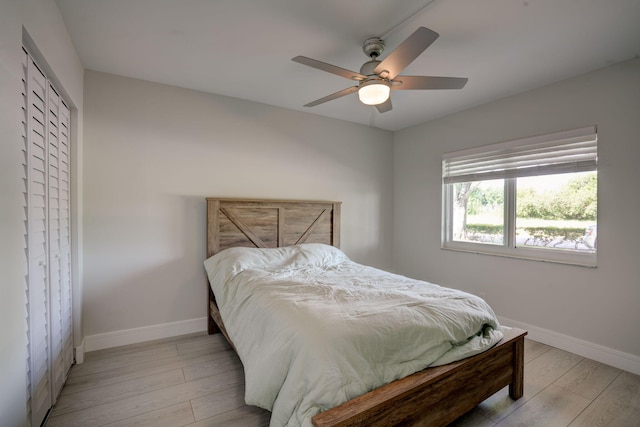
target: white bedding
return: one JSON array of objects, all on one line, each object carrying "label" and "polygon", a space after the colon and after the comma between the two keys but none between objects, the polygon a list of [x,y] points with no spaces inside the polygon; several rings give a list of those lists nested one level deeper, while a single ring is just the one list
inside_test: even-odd
[{"label": "white bedding", "polygon": [[337,248],[318,243],[272,249],[230,248],[205,261],[205,267],[225,325],[245,368],[246,403],[272,411],[271,426],[310,426],[312,416],[394,380],[431,366],[447,363],[477,354],[495,345],[504,336],[493,311],[482,299],[467,293],[393,274],[352,262]]}]

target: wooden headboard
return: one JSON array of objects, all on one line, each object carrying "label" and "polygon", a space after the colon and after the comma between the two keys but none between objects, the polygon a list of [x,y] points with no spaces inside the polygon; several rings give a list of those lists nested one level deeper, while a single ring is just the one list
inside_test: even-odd
[{"label": "wooden headboard", "polygon": [[340,202],[326,201],[251,199],[233,199],[207,198],[207,258],[227,248],[240,246],[245,247],[270,248],[306,243],[323,243],[339,247],[340,243]]},{"label": "wooden headboard", "polygon": [[[207,258],[227,248],[240,247],[273,248],[305,243],[323,243],[339,247],[340,243],[340,212],[341,202],[323,201],[252,199],[235,199],[207,198]],[[211,287],[208,286],[209,299],[208,310],[208,334],[222,332],[234,349],[219,312]]]}]

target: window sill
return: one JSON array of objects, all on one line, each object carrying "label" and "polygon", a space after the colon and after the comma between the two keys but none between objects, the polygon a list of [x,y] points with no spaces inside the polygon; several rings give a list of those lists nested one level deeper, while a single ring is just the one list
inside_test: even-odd
[{"label": "window sill", "polygon": [[593,268],[597,268],[597,256],[596,252],[580,252],[564,250],[537,248],[527,248],[521,247],[509,248],[499,245],[479,244],[460,242],[448,242],[441,245],[441,249],[454,251],[496,256],[542,262],[547,262]]}]

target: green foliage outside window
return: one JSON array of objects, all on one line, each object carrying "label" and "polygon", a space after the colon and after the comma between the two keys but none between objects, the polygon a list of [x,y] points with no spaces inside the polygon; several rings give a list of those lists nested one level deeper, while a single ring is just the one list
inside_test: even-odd
[{"label": "green foliage outside window", "polygon": [[557,191],[540,194],[531,188],[522,189],[517,191],[517,206],[516,213],[519,218],[536,218],[552,220],[590,220],[595,221],[597,216],[597,174],[589,174],[571,180]]},{"label": "green foliage outside window", "polygon": [[[583,240],[586,224],[597,221],[597,173],[576,176],[554,190],[524,186],[517,189],[516,204],[516,217],[518,218],[516,235],[521,236],[525,245],[542,246],[555,246],[562,242],[574,242],[576,249]],[[462,225],[463,238],[473,241],[486,241],[501,238],[505,232],[502,222],[504,205],[504,189],[500,186],[484,186],[477,182],[456,184],[456,192],[459,196],[458,204],[462,208],[458,211],[466,213]],[[491,221],[495,217],[500,223]]]},{"label": "green foliage outside window", "polygon": [[476,185],[470,192],[467,208],[467,213],[470,215],[476,215],[484,211],[492,210],[497,206],[502,206],[504,203],[504,192],[502,189],[494,188],[481,188]]}]

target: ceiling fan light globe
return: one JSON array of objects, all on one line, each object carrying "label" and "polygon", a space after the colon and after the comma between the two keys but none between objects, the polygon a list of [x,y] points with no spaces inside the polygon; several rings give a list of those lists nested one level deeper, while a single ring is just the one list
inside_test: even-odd
[{"label": "ceiling fan light globe", "polygon": [[389,97],[390,91],[390,87],[387,82],[381,81],[375,81],[370,83],[366,83],[361,86],[358,91],[359,98],[361,102],[367,105],[376,105],[384,103]]}]

